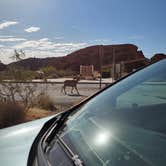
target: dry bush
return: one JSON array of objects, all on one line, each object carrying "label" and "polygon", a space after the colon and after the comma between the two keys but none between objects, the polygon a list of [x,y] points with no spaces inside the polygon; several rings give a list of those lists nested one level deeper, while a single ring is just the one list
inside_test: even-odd
[{"label": "dry bush", "polygon": [[53,111],[57,110],[57,108],[56,108],[54,103],[52,99],[51,100],[50,96],[44,93],[41,93],[38,97],[38,107],[39,107],[46,110]]},{"label": "dry bush", "polygon": [[25,121],[25,111],[24,107],[18,104],[15,104],[11,102],[6,102],[8,103],[1,102],[0,105],[0,128],[8,127],[14,125],[21,123]]},{"label": "dry bush", "polygon": [[20,101],[25,105],[23,106],[27,108],[32,107],[30,106],[34,104],[33,103],[35,99],[37,96],[35,95],[36,89],[37,88],[36,85],[24,84],[18,82],[16,83],[10,83],[10,82],[8,83],[0,82],[0,101],[9,101],[13,103],[18,103],[16,102]]}]

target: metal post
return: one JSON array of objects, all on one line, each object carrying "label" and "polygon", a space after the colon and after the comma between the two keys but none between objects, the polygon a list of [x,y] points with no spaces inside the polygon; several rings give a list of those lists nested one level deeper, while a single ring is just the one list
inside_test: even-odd
[{"label": "metal post", "polygon": [[121,68],[120,73],[120,77],[122,77],[124,72],[124,61],[121,61],[121,65],[120,70]]},{"label": "metal post", "polygon": [[113,46],[113,52],[112,65],[112,79],[115,80],[115,48]]},{"label": "metal post", "polygon": [[99,48],[99,54],[100,68],[100,82],[99,87],[101,90],[102,82],[102,65],[103,51],[103,45],[100,45]]}]

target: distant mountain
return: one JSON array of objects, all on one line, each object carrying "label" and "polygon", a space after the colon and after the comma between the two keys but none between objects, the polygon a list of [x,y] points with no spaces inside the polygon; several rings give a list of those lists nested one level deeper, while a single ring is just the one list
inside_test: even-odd
[{"label": "distant mountain", "polygon": [[[84,48],[74,52],[66,56],[61,57],[43,58],[44,59],[36,58],[30,58],[17,62],[12,63],[9,65],[15,64],[15,65],[23,67],[27,69],[36,70],[46,66],[52,66],[60,70],[67,70],[69,69],[75,71],[79,71],[80,64],[81,65],[94,65],[95,69],[95,70],[99,70],[100,65],[100,61],[99,50],[100,46],[89,46],[91,47]],[[119,45],[104,45],[103,48],[103,57],[101,57],[102,66],[103,65],[108,65],[112,63],[113,59],[113,53],[115,56],[115,62],[127,61],[132,60],[145,58],[145,57],[142,51],[139,51],[137,46],[130,44],[121,44]]]}]

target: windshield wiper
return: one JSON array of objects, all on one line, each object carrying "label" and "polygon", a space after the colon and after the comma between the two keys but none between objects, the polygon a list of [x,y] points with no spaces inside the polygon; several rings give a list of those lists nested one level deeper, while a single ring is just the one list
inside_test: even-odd
[{"label": "windshield wiper", "polygon": [[45,133],[45,136],[40,141],[40,146],[38,147],[40,154],[40,158],[41,156],[44,161],[45,159],[45,164],[48,165],[50,165],[47,159],[47,155],[46,154],[53,144],[52,140],[57,139],[57,142],[59,145],[75,166],[84,166],[83,162],[80,160],[78,155],[73,153],[72,151],[68,146],[57,134],[60,129],[64,124],[64,123],[70,114],[72,112],[64,112],[64,113],[57,117],[57,118],[53,124],[50,127],[47,133]]},{"label": "windshield wiper", "polygon": [[77,154],[74,154],[70,148],[68,146],[57,134],[59,130],[66,120],[70,114],[72,112],[66,112],[62,114],[57,118],[57,119],[51,128],[51,130],[45,135],[47,135],[43,141],[42,140],[43,144],[43,151],[46,152],[50,147],[50,145],[53,139],[56,137],[58,141],[57,142],[60,146],[62,149],[72,161],[75,166],[83,166],[83,163]]},{"label": "windshield wiper", "polygon": [[45,147],[50,144],[55,135],[56,135],[61,127],[64,123],[66,119],[67,119],[70,114],[70,112],[64,112],[64,113],[57,117],[57,119],[50,128],[47,134],[46,135],[46,136],[43,141],[43,147]]},{"label": "windshield wiper", "polygon": [[66,154],[73,162],[75,166],[83,166],[83,162],[79,157],[78,155],[73,153],[73,152],[69,147],[63,140],[64,139],[60,138],[57,134],[56,136],[58,141],[57,142]]}]

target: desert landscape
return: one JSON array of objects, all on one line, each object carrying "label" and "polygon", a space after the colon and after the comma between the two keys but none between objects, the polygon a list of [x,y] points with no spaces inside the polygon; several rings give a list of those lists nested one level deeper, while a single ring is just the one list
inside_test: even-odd
[{"label": "desert landscape", "polygon": [[67,110],[98,91],[124,76],[148,64],[153,63],[166,57],[164,54],[156,54],[150,59],[146,58],[141,50],[138,50],[137,46],[130,44],[123,44],[119,45],[93,46],[81,49],[63,57],[49,58],[39,59],[41,58],[32,58],[24,59],[25,54],[23,50],[14,50],[13,57],[16,61],[6,65],[0,62],[0,100],[1,108],[0,115],[1,113],[0,128],[8,127],[17,124],[26,122],[56,114],[63,111]]}]

